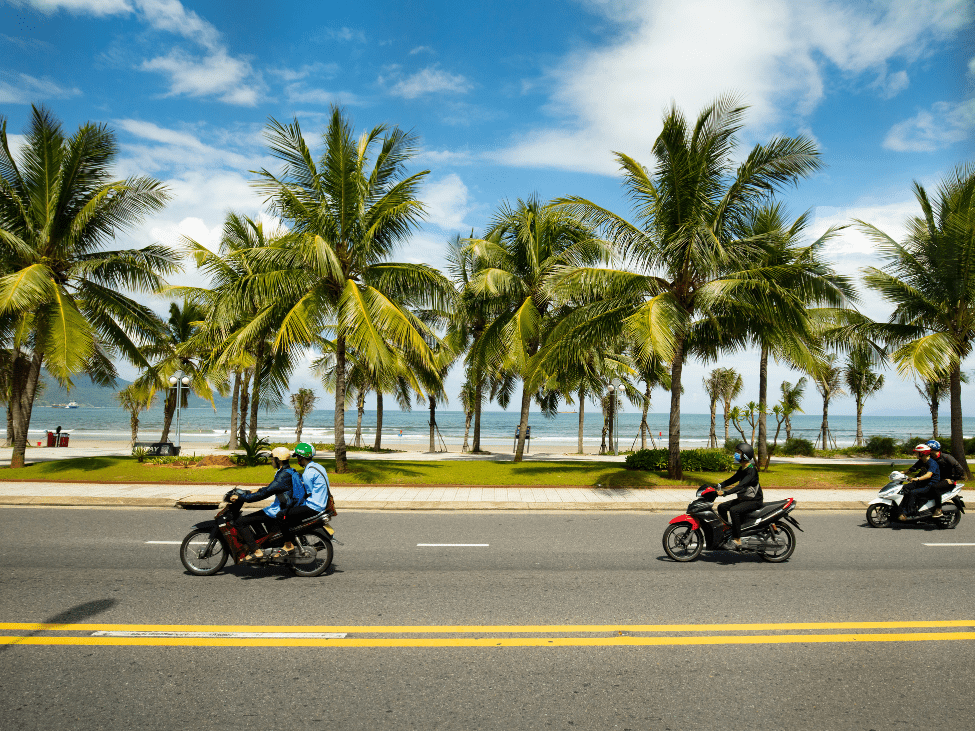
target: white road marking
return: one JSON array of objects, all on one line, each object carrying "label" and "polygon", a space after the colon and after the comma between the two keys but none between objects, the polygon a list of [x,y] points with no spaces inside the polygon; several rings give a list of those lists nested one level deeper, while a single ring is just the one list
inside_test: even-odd
[{"label": "white road marking", "polygon": [[[179,545],[183,542],[179,541],[145,541],[146,544],[156,544],[175,545]],[[201,541],[200,543],[205,543]]]},{"label": "white road marking", "polygon": [[127,637],[160,638],[265,638],[282,639],[286,638],[305,639],[342,639],[346,637],[346,633],[311,633],[289,632],[204,632],[182,631],[96,631],[90,636],[97,637]]},{"label": "white road marking", "polygon": [[945,546],[949,547],[966,546],[975,546],[975,543],[925,543],[924,546]]},{"label": "white road marking", "polygon": [[487,547],[491,544],[481,544],[443,543],[421,543],[416,545],[419,547]]}]

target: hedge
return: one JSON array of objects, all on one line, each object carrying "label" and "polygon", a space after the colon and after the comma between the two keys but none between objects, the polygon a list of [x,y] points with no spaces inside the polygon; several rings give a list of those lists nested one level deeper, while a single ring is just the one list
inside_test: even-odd
[{"label": "hedge", "polygon": [[[733,456],[720,449],[698,449],[696,450],[680,450],[680,456],[682,467],[685,471],[708,472],[727,472],[734,468]],[[625,464],[626,469],[652,471],[666,471],[668,466],[668,459],[669,453],[667,449],[642,449],[626,457]]]}]

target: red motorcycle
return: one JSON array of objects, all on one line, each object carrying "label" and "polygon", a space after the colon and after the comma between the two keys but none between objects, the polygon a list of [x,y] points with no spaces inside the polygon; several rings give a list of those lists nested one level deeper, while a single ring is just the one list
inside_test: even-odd
[{"label": "red motorcycle", "polygon": [[[233,495],[244,496],[246,491],[235,489],[226,494],[214,519],[196,524],[182,542],[180,549],[181,562],[191,575],[212,576],[219,572],[230,557],[239,564],[249,552],[234,523],[244,504],[242,500],[230,500]],[[330,496],[327,510],[298,523],[295,529],[295,551],[283,552],[284,537],[280,531],[258,535],[254,540],[265,556],[254,565],[287,566],[296,576],[313,577],[323,574],[331,564],[333,556],[332,538],[335,531],[328,523],[336,513]]]},{"label": "red motorcycle", "polygon": [[[697,559],[704,550],[720,550],[731,537],[731,526],[724,522],[714,508],[713,504],[718,491],[712,486],[703,486],[697,490],[695,502],[690,503],[685,514],[672,519],[663,536],[663,547],[668,556],[677,562],[689,562]],[[765,504],[760,508],[742,516],[741,545],[739,552],[756,554],[765,561],[776,563],[785,561],[794,553],[796,536],[789,524],[802,531],[797,521],[789,513],[798,505],[792,497],[786,500]]]}]

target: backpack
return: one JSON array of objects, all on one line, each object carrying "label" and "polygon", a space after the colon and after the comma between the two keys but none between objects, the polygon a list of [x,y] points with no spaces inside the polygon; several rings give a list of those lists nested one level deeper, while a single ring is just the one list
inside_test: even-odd
[{"label": "backpack", "polygon": [[[290,475],[292,483],[291,495],[287,495],[287,500],[281,499],[281,504],[282,512],[287,512],[303,505],[307,499],[307,495],[302,478],[292,467],[287,470]],[[282,494],[282,499],[286,496]]]}]

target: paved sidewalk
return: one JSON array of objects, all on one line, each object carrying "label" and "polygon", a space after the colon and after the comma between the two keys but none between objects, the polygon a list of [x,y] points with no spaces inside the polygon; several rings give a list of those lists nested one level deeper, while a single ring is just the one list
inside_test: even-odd
[{"label": "paved sidewalk", "polygon": [[[333,490],[338,510],[618,510],[683,511],[694,496],[694,488],[607,488],[568,486],[531,487],[527,486],[370,486],[334,486]],[[169,485],[33,483],[0,483],[0,505],[199,507],[214,506],[233,485]],[[878,491],[871,489],[835,489],[813,490],[765,489],[766,502],[795,497],[800,509],[863,509]]]}]

